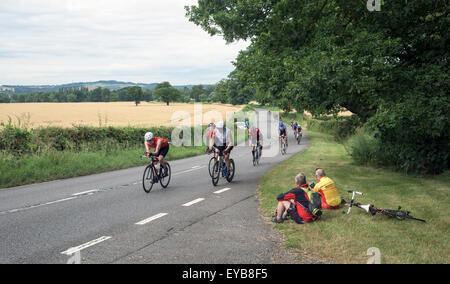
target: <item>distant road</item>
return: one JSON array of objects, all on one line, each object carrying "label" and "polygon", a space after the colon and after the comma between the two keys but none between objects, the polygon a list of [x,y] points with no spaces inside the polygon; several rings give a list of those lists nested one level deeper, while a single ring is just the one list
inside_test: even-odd
[{"label": "distant road", "polygon": [[[217,188],[212,185],[207,166],[210,156],[205,155],[171,162],[173,176],[169,187],[164,190],[157,184],[148,195],[142,189],[141,180],[144,168],[140,167],[70,179],[0,190],[0,263],[65,263],[79,251],[82,263],[254,263],[270,263],[282,261],[295,261],[292,257],[279,249],[280,240],[277,234],[261,216],[255,194],[259,179],[268,170],[306,147],[307,137],[303,139],[300,146],[295,143],[291,131],[288,155],[262,159],[259,166],[253,168],[250,147],[236,147],[232,154],[236,164],[237,171],[232,184],[221,179]],[[280,188],[280,193],[289,189]]]}]

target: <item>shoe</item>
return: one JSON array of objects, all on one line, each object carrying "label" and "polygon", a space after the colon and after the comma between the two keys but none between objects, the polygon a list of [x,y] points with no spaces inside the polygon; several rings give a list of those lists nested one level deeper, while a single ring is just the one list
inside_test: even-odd
[{"label": "shoe", "polygon": [[163,170],[163,178],[167,177],[168,175],[168,170],[169,169],[165,168]]},{"label": "shoe", "polygon": [[272,222],[277,223],[283,223],[284,220],[283,219],[279,219],[275,216],[273,217],[272,218]]}]

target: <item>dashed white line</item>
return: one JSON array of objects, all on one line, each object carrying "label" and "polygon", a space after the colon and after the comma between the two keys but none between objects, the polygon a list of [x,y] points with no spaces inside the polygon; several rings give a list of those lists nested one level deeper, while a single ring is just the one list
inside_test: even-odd
[{"label": "dashed white line", "polygon": [[42,206],[54,204],[66,201],[72,200],[78,198],[76,197],[69,197],[71,198],[67,198],[54,201],[45,203],[39,206]]},{"label": "dashed white line", "polygon": [[73,194],[71,195],[73,196],[88,195],[92,194],[101,190],[97,189],[93,189],[95,190],[90,190],[86,191]]},{"label": "dashed white line", "polygon": [[139,222],[134,224],[138,225],[144,225],[150,222],[165,216],[169,214],[167,213],[161,213],[156,215],[155,215]]},{"label": "dashed white line", "polygon": [[231,189],[232,188],[225,188],[214,192],[215,194],[219,194],[227,191]]},{"label": "dashed white line", "polygon": [[205,200],[204,198],[199,198],[197,199],[192,201],[184,204],[181,206],[188,207],[194,204],[201,202]]},{"label": "dashed white line", "polygon": [[74,254],[74,253],[82,250],[100,243],[112,238],[111,236],[103,236],[97,239],[81,245],[76,247],[69,248],[69,249],[63,252],[60,253],[63,254],[64,254],[69,256]]}]

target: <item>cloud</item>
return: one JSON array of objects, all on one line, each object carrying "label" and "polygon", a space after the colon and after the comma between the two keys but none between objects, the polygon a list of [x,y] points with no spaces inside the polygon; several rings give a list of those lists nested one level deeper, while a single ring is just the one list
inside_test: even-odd
[{"label": "cloud", "polygon": [[146,82],[169,81],[173,84],[185,84],[214,83],[226,77],[233,69],[231,62],[235,59],[239,51],[247,47],[249,43],[241,42],[226,45],[221,37],[212,37],[189,21],[185,16],[184,6],[196,4],[197,1],[167,0],[103,0],[99,1],[83,0],[1,0],[0,5],[0,38],[3,42],[0,46],[0,84],[56,84],[77,81],[93,81],[103,79]]}]

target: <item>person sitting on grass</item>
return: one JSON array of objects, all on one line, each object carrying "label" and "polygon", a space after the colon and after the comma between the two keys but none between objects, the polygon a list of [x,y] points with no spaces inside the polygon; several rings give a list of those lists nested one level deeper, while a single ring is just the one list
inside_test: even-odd
[{"label": "person sitting on grass", "polygon": [[316,168],[315,175],[318,182],[317,184],[312,184],[311,187],[316,192],[320,194],[322,203],[322,209],[332,210],[339,209],[342,199],[340,195],[336,185],[334,181],[327,177],[324,170],[320,168]]},{"label": "person sitting on grass", "polygon": [[319,217],[313,216],[309,209],[310,201],[307,193],[308,187],[305,176],[302,172],[295,177],[295,180],[297,187],[285,193],[279,194],[277,198],[278,202],[276,212],[276,216],[272,217],[272,222],[278,223],[282,223],[286,218],[282,218],[287,215],[298,224],[303,224],[312,222],[317,220]]}]

